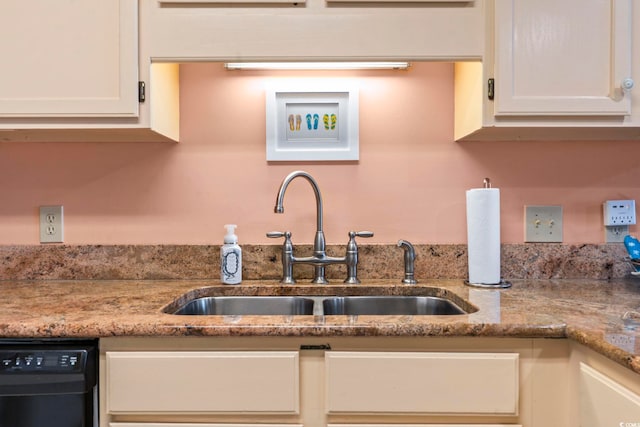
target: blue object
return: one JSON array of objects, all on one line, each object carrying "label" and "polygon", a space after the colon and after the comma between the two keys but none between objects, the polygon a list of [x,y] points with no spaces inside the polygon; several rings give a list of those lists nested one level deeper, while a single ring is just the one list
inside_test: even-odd
[{"label": "blue object", "polygon": [[640,241],[636,238],[632,236],[628,235],[624,237],[624,244],[630,256],[631,260],[640,260]]},{"label": "blue object", "polygon": [[640,276],[640,243],[637,238],[627,235],[624,239],[624,244],[629,254],[631,260],[631,264],[635,270],[630,273],[635,276]]}]

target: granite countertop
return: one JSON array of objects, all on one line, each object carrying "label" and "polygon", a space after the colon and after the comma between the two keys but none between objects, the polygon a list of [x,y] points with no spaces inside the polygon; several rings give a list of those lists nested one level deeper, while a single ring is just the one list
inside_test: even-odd
[{"label": "granite countertop", "polygon": [[[207,336],[466,336],[570,338],[585,345],[640,374],[640,330],[626,328],[621,318],[626,311],[640,309],[640,279],[631,278],[616,280],[517,280],[510,289],[494,290],[472,288],[464,285],[461,280],[425,280],[414,286],[398,285],[397,281],[377,280],[354,286],[335,284],[320,286],[302,283],[292,286],[283,286],[274,281],[247,281],[238,286],[221,285],[217,280],[35,281],[0,281],[0,337]],[[215,295],[288,295],[403,294],[449,296],[464,307],[480,309],[470,314],[446,316],[178,316],[164,313],[162,309],[179,306],[185,299],[186,293],[189,297]]]}]

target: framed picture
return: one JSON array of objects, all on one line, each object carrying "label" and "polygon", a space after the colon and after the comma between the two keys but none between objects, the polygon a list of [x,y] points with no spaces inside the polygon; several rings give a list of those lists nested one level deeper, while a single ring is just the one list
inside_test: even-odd
[{"label": "framed picture", "polygon": [[354,87],[334,87],[330,84],[318,85],[310,82],[305,85],[301,84],[291,84],[287,87],[269,88],[266,93],[266,161],[353,161],[359,159],[358,90]]}]

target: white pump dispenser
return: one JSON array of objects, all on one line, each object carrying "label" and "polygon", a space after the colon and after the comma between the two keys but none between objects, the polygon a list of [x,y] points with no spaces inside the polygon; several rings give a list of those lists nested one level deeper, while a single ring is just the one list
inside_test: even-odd
[{"label": "white pump dispenser", "polygon": [[237,226],[234,224],[227,224],[225,227],[227,231],[224,237],[224,244],[221,248],[221,281],[226,284],[239,284],[242,280],[242,252],[241,247],[237,244],[238,240],[235,230]]}]

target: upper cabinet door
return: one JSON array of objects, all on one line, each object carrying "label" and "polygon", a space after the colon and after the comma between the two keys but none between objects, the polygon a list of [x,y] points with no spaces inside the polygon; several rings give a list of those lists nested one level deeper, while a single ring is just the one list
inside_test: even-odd
[{"label": "upper cabinet door", "polygon": [[515,116],[520,115],[534,116],[557,115],[571,116],[598,115],[629,115],[631,106],[629,91],[621,89],[625,85],[633,85],[631,78],[631,17],[632,0],[496,0],[495,7],[495,115]]},{"label": "upper cabinet door", "polygon": [[134,117],[138,115],[138,0],[55,0],[2,0],[0,7],[0,54],[3,63],[0,69],[0,117]]}]

